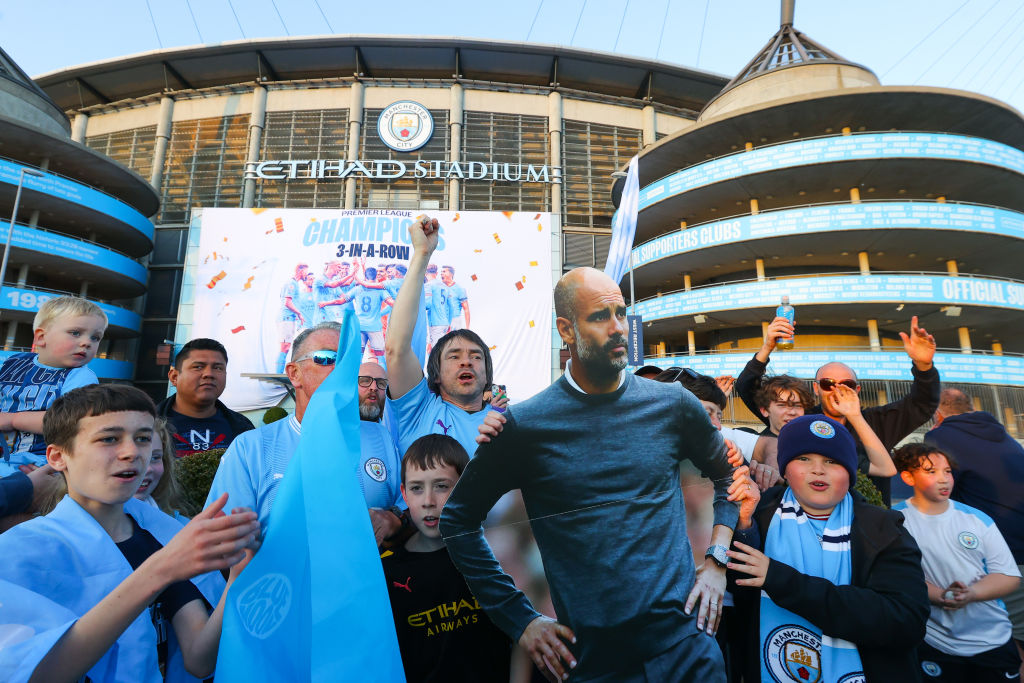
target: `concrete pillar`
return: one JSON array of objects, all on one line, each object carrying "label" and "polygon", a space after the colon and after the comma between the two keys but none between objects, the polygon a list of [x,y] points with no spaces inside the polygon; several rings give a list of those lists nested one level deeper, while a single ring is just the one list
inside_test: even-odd
[{"label": "concrete pillar", "polygon": [[867,320],[868,326],[868,333],[871,351],[881,351],[881,346],[879,336],[877,320],[873,319]]},{"label": "concrete pillar", "polygon": [[687,335],[688,355],[695,356],[696,352],[695,335],[693,330],[688,330]]},{"label": "concrete pillar", "polygon": [[267,95],[267,90],[264,86],[258,85],[253,88],[253,102],[250,117],[248,136],[249,136],[246,163],[246,170],[243,188],[242,208],[252,208],[255,204],[255,197],[258,180],[253,172],[248,169],[259,161],[260,151],[263,131],[265,127]]},{"label": "concrete pillar", "polygon": [[[451,86],[450,93],[449,119],[450,131],[450,137],[449,160],[454,163],[461,162],[462,133],[463,129],[464,94],[462,84],[455,83]],[[459,179],[454,178],[449,180],[448,191],[448,210],[456,212],[459,208],[460,184]]]},{"label": "concrete pillar", "polygon": [[868,253],[863,251],[858,253],[858,259],[861,276],[862,275],[866,276],[871,274],[870,267],[869,257]]},{"label": "concrete pillar", "polygon": [[77,113],[73,122],[71,138],[74,141],[83,144],[85,144],[89,116],[82,112]]},{"label": "concrete pillar", "polygon": [[967,354],[971,354],[972,350],[968,327],[958,327],[958,332],[961,350],[961,353]]},{"label": "concrete pillar", "polygon": [[685,273],[683,277],[684,287],[684,291],[691,291],[692,287],[691,275]]},{"label": "concrete pillar", "polygon": [[750,213],[753,215],[757,215],[759,212],[759,204],[757,198],[750,198]]},{"label": "concrete pillar", "polygon": [[849,194],[851,203],[860,203],[861,200],[860,195],[859,188],[855,187],[850,188]]},{"label": "concrete pillar", "polygon": [[548,121],[549,139],[549,154],[551,162],[553,176],[551,186],[551,212],[559,216],[562,214],[562,201],[561,170],[562,164],[561,149],[563,122],[562,96],[558,91],[553,91],[548,95],[549,105]]},{"label": "concrete pillar", "polygon": [[767,278],[765,276],[764,259],[756,259],[755,261],[756,277],[758,281],[763,281]]},{"label": "concrete pillar", "polygon": [[656,113],[654,107],[648,103],[642,110],[642,141],[645,148],[656,143]]},{"label": "concrete pillar", "polygon": [[958,276],[958,266],[956,260],[948,260],[946,263],[948,274],[951,276]]},{"label": "concrete pillar", "polygon": [[1003,349],[1001,343],[998,341],[992,341],[992,351],[993,355],[999,356],[1003,355]]},{"label": "concrete pillar", "polygon": [[[365,87],[361,82],[355,81],[350,88],[350,97],[348,131],[348,142],[347,159],[351,161],[359,159],[359,150],[364,109],[365,93]],[[344,208],[349,209],[355,208],[356,202],[356,179],[353,175],[345,180]]]},{"label": "concrete pillar", "polygon": [[[15,320],[7,323],[7,332],[4,344],[4,350],[9,350],[14,347],[18,324]],[[23,287],[26,285],[30,267],[26,264],[22,264],[19,268],[16,283],[16,287]],[[38,220],[38,211],[33,211],[33,218]],[[34,221],[31,222],[34,226]]]},{"label": "concrete pillar", "polygon": [[159,192],[161,188],[167,150],[173,127],[174,98],[166,95],[161,98],[159,116],[155,138],[153,161],[150,179],[151,185]]},{"label": "concrete pillar", "polygon": [[1004,427],[1006,428],[1010,435],[1016,438],[1019,436],[1019,431],[1017,427],[1017,421],[1014,413],[1012,407],[1008,406],[1004,406],[1003,409]]}]

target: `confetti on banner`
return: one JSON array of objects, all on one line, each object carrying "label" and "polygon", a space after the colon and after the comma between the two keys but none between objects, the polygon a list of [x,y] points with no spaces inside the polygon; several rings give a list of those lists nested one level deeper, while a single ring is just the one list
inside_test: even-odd
[{"label": "confetti on banner", "polygon": [[213,289],[219,281],[224,279],[227,275],[225,271],[221,271],[221,272],[214,276],[211,280],[207,285],[208,289]]},{"label": "confetti on banner", "polygon": [[543,225],[540,223],[538,223],[537,226],[537,230],[539,231],[543,231]]},{"label": "confetti on banner", "polygon": [[212,256],[213,258],[213,260],[217,260],[218,256],[217,257],[217,252],[213,252]]},{"label": "confetti on banner", "polygon": [[501,243],[501,240],[498,233],[493,233],[493,237],[496,243],[499,244]]},{"label": "confetti on banner", "polygon": [[513,211],[502,211],[502,213],[507,219],[511,220],[512,217],[514,213]]},{"label": "confetti on banner", "polygon": [[244,325],[241,325],[231,330],[232,334],[236,334],[246,329]]},{"label": "confetti on banner", "polygon": [[227,236],[222,239],[224,240],[222,241],[226,243],[228,240]]},{"label": "confetti on banner", "polygon": [[472,274],[471,276],[471,280],[473,281],[477,281],[478,278],[476,274]]},{"label": "confetti on banner", "polygon": [[481,253],[484,251],[481,249],[474,249],[473,252],[476,253]]},{"label": "confetti on banner", "polygon": [[523,277],[521,278],[523,283],[527,282],[526,281],[526,277],[525,276],[521,276]]},{"label": "confetti on banner", "polygon": [[529,326],[530,328],[534,328],[535,326],[535,322],[534,320],[530,320],[529,322]]},{"label": "confetti on banner", "polygon": [[275,226],[276,232],[280,233],[284,231],[283,219],[277,217],[274,222]]},{"label": "confetti on banner", "polygon": [[206,258],[205,256],[203,263],[204,265],[208,263],[210,259],[210,258],[208,255]]},{"label": "confetti on banner", "polygon": [[521,291],[524,287],[524,283],[520,281],[516,281],[515,285],[517,290]]},{"label": "confetti on banner", "polygon": [[538,220],[540,218],[541,214],[539,213],[534,216],[533,220]]},{"label": "confetti on banner", "polygon": [[490,346],[489,349],[492,351],[496,349],[498,347],[494,346]]},{"label": "confetti on banner", "polygon": [[455,222],[459,220],[460,218],[460,213],[457,212],[455,215],[454,219],[453,217],[453,222]]},{"label": "confetti on banner", "polygon": [[538,266],[538,262],[536,261],[530,261],[529,265],[532,267],[534,267]]},{"label": "confetti on banner", "polygon": [[252,281],[254,280],[254,276],[250,276],[246,281],[243,286],[243,290],[247,290],[251,288]]},{"label": "confetti on banner", "polygon": [[254,215],[258,215],[263,212],[266,211],[266,208],[252,208],[251,210]]}]

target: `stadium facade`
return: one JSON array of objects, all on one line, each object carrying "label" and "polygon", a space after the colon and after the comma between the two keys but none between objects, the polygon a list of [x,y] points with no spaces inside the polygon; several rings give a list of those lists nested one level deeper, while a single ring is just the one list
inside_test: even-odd
[{"label": "stadium facade", "polygon": [[[32,320],[40,305],[48,299],[63,294],[82,295],[103,307],[110,324],[91,367],[101,379],[132,379],[134,371],[133,359],[142,321],[132,302],[146,291],[147,271],[140,259],[152,249],[154,228],[148,217],[158,209],[158,195],[144,178],[104,155],[71,140],[70,123],[64,112],[7,55],[0,49],[0,214],[4,240],[10,235],[11,248],[0,298],[0,332],[3,342],[0,358],[32,347]],[[16,203],[18,211],[11,224]]]},{"label": "stadium facade", "polygon": [[[565,267],[604,264],[613,210],[610,176],[640,151],[641,208],[634,256],[637,311],[644,316],[648,360],[736,374],[759,343],[761,330],[784,293],[797,305],[798,350],[773,359],[774,369],[807,376],[824,353],[845,359],[863,374],[867,404],[900,396],[910,375],[896,335],[915,313],[939,341],[943,379],[980,386],[971,393],[1015,430],[1024,409],[1024,292],[1018,262],[1024,236],[1024,122],[1014,109],[978,94],[934,88],[882,87],[869,69],[845,61],[784,23],[781,30],[735,80],[653,61],[560,47],[451,38],[341,36],[242,41],[209,46],[157,51],[64,69],[37,77],[38,86],[72,122],[72,145],[109,156],[149,182],[160,200],[142,315],[136,382],[160,395],[165,377],[155,360],[156,347],[192,318],[188,299],[189,221],[199,207],[397,208],[552,212],[556,218],[555,260]],[[427,117],[433,128],[421,143],[397,144],[386,135],[420,136]],[[749,419],[737,405],[731,416]]]},{"label": "stadium facade", "polygon": [[[914,316],[935,336],[939,349],[936,360],[944,384],[963,387],[979,407],[1001,417],[1012,433],[1021,434],[1024,409],[1024,270],[1024,119],[1008,105],[972,92],[927,87],[881,86],[870,69],[848,62],[794,29],[791,13],[757,56],[706,106],[694,124],[644,150],[639,157],[640,213],[633,256],[638,313],[644,317],[646,339],[656,342],[652,361],[661,365],[688,365],[709,374],[736,374],[761,344],[763,332],[784,295],[796,306],[798,334],[795,351],[775,351],[769,371],[813,378],[815,369],[831,358],[844,361],[858,372],[867,405],[895,400],[909,391],[910,367],[899,337]],[[737,405],[739,419],[752,417]]]}]

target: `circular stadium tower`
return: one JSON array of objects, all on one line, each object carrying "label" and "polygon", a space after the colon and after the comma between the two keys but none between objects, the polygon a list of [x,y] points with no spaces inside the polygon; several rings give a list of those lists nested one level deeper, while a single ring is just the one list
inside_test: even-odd
[{"label": "circular stadium tower", "polygon": [[[664,366],[684,364],[711,375],[737,374],[761,343],[763,331],[784,295],[796,307],[796,349],[772,353],[769,374],[789,373],[808,379],[827,360],[842,360],[858,372],[866,405],[895,400],[907,392],[912,374],[898,334],[909,329],[912,315],[934,336],[940,349],[935,361],[945,386],[962,385],[979,407],[1001,417],[1012,433],[1021,433],[1024,404],[1024,302],[1024,119],[1004,103],[971,92],[927,87],[881,86],[870,69],[848,62],[794,29],[791,14],[759,54],[705,107],[695,123],[640,153],[639,215],[633,259],[638,314],[643,316],[648,362]],[[755,421],[737,400],[728,419]]]},{"label": "circular stadium tower", "polygon": [[0,294],[0,359],[32,347],[32,321],[40,305],[52,297],[69,294],[84,297],[98,304],[106,313],[110,322],[96,358],[89,365],[101,379],[131,379],[134,373],[134,338],[138,336],[142,321],[132,302],[146,292],[147,270],[140,260],[152,250],[153,226],[147,217],[156,213],[159,203],[157,194],[145,179],[123,166],[71,139],[69,121],[59,107],[0,49],[0,223],[5,240],[17,202],[8,263]]}]

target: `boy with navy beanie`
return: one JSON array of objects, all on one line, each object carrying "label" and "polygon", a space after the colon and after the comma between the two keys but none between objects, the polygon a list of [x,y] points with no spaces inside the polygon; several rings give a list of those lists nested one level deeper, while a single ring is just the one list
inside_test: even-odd
[{"label": "boy with navy beanie", "polygon": [[841,683],[887,680],[920,681],[914,650],[924,637],[929,605],[918,546],[904,528],[902,514],[871,505],[851,489],[857,477],[857,450],[852,436],[842,424],[822,415],[805,415],[785,424],[778,436],[778,462],[787,484],[767,489],[753,514],[740,514],[729,567],[740,618],[757,630],[735,646],[748,647],[761,670],[744,673],[748,680]]}]

